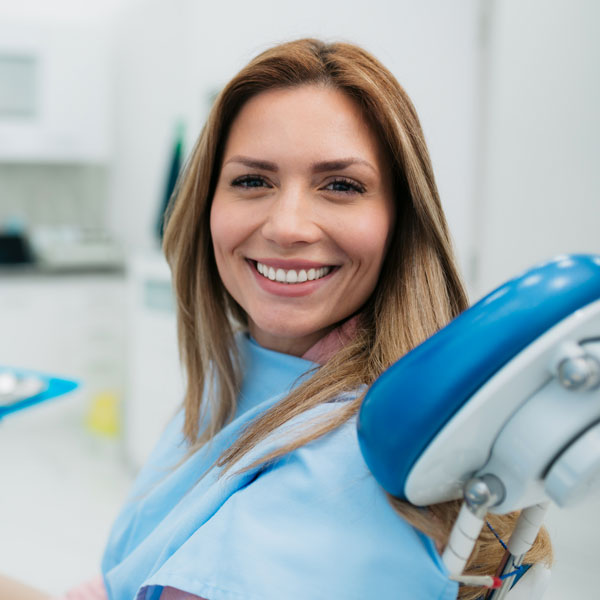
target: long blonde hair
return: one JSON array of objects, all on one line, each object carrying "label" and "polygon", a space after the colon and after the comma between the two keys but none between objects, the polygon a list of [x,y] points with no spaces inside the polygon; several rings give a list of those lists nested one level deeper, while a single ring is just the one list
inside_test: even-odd
[{"label": "long blonde hair", "polygon": [[[214,436],[235,415],[236,399],[241,383],[241,368],[236,350],[232,320],[246,324],[246,315],[225,289],[217,272],[209,226],[210,208],[229,130],[245,101],[265,90],[311,84],[330,86],[345,93],[358,104],[381,141],[393,172],[397,216],[395,230],[374,292],[361,311],[360,324],[352,340],[287,397],[255,420],[219,459],[220,465],[231,466],[266,436],[301,413],[365,384],[369,385],[392,363],[437,331],[467,307],[467,299],[456,266],[450,238],[420,123],[411,101],[391,73],[362,48],[346,43],[327,44],[313,39],[303,39],[276,46],[260,54],[229,82],[219,95],[175,192],[165,231],[164,250],[172,270],[176,298],[180,352],[187,376],[184,432],[192,452]],[[362,397],[340,404],[340,408],[263,459],[269,462],[335,429],[357,413]],[[435,518],[423,519],[422,512],[394,499],[392,503],[404,517],[443,544],[447,537],[445,526],[456,509],[454,504],[435,506]]]}]

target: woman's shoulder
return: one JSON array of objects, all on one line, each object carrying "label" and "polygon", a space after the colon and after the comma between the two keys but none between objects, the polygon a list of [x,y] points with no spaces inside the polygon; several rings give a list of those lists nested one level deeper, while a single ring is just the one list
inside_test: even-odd
[{"label": "woman's shoulder", "polygon": [[[355,422],[351,419],[333,431],[285,455],[276,461],[250,471],[223,476],[201,494],[191,493],[184,518],[193,521],[189,511],[198,512],[196,523],[185,535],[186,541],[149,581],[148,585],[173,585],[174,581],[186,582],[183,588],[194,594],[217,600],[240,596],[267,600],[284,597],[329,598],[401,597],[405,589],[413,589],[412,599],[454,598],[457,585],[449,581],[432,543],[395,513],[384,493],[370,474],[358,447]],[[208,519],[200,515],[202,503],[215,494],[220,495]],[[309,419],[335,409],[334,402],[311,411],[303,417]]]}]

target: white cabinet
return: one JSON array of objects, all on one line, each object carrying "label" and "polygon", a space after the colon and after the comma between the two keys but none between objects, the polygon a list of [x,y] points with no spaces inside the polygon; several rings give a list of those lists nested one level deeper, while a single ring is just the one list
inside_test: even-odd
[{"label": "white cabinet", "polygon": [[129,462],[137,469],[143,464],[167,424],[182,403],[184,392],[184,378],[179,362],[178,353],[175,309],[169,268],[163,256],[158,253],[136,256],[128,266],[130,331],[131,337],[129,348],[129,370],[126,401],[124,408],[124,435],[125,449]]},{"label": "white cabinet", "polygon": [[183,401],[184,378],[179,364],[174,306],[169,269],[163,257],[157,254],[137,257],[129,262],[127,275],[47,275],[0,270],[0,365],[32,369],[79,380],[82,386],[66,403],[56,402],[56,409],[60,411],[61,404],[69,405],[67,419],[76,418],[81,425],[88,418],[103,395],[119,400],[118,411],[122,426],[121,434],[128,463],[136,469],[142,465],[166,425]]},{"label": "white cabinet", "polygon": [[111,47],[110,38],[104,29],[81,24],[46,25],[2,22],[0,19],[0,162],[105,162],[109,157],[112,127],[112,104]]},{"label": "white cabinet", "polygon": [[95,397],[99,394],[107,392],[122,398],[126,371],[126,285],[123,275],[51,275],[21,274],[0,271],[0,364],[31,369],[80,380],[80,417],[88,412]]}]

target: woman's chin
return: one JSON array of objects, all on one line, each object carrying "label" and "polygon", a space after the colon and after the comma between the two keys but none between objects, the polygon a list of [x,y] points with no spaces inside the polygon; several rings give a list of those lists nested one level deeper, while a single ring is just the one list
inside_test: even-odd
[{"label": "woman's chin", "polygon": [[292,355],[301,356],[327,333],[331,329],[327,327],[323,329],[318,328],[294,327],[287,324],[275,327],[272,323],[266,327],[260,327],[255,322],[250,322],[249,327],[250,334],[262,347]]}]

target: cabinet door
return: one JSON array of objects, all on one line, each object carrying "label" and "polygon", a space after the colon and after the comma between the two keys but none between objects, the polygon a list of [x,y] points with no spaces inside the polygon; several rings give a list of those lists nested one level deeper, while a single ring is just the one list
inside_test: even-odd
[{"label": "cabinet door", "polygon": [[11,161],[92,162],[106,162],[110,148],[112,89],[109,36],[103,30],[81,25],[0,24],[0,89],[5,90],[0,97],[0,160]]},{"label": "cabinet door", "polygon": [[129,264],[129,310],[130,318],[129,369],[124,418],[125,447],[128,459],[136,467],[141,467],[160,435],[183,401],[184,389],[184,377],[179,362],[174,302],[168,266],[161,255],[137,257]]},{"label": "cabinet door", "polygon": [[60,276],[20,277],[0,276],[0,365],[13,366],[76,379],[80,382],[80,413],[87,412],[96,394],[108,391],[122,398],[126,371],[126,318],[125,283],[122,277],[92,277]]}]

